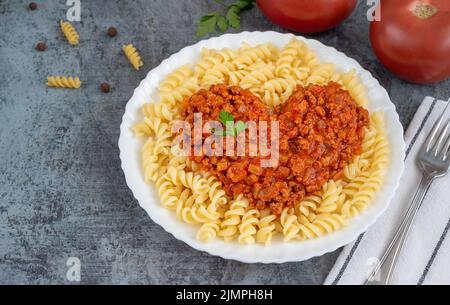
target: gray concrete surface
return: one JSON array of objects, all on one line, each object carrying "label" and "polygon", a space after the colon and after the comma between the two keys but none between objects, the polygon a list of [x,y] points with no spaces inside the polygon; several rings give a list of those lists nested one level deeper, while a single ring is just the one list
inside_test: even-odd
[{"label": "gray concrete surface", "polygon": [[[194,250],[174,238],[153,222],[137,204],[127,187],[120,167],[117,144],[121,119],[125,105],[133,90],[148,71],[169,55],[199,40],[195,35],[195,21],[201,16],[219,7],[213,1],[201,0],[144,0],[134,1],[112,0],[81,1],[82,7],[81,22],[75,23],[82,40],[78,47],[68,46],[61,34],[56,22],[65,16],[67,10],[66,1],[36,1],[40,8],[32,13],[26,8],[28,1],[0,0],[0,283],[23,283],[46,284],[69,283],[66,278],[66,260],[73,255],[81,260],[81,283],[102,284],[115,283],[176,284],[322,284],[339,251],[303,262],[278,265],[244,264],[215,257]],[[429,94],[446,99],[450,94],[450,81],[428,86],[411,85],[396,78],[376,61],[369,45],[364,1],[347,21],[337,29],[313,37],[354,57],[386,87],[398,109],[402,123],[406,127],[424,96]],[[73,91],[46,88],[46,75],[80,75],[84,82],[82,89]],[[285,31],[270,23],[255,9],[243,15],[243,30],[268,30]],[[134,71],[121,53],[121,44],[133,42],[141,51],[145,64],[141,72]],[[105,80],[112,85],[112,93],[104,94],[99,91],[99,84]],[[116,26],[120,34],[114,39],[105,36],[108,26]],[[33,45],[42,40],[49,44],[46,52],[36,52]]]}]

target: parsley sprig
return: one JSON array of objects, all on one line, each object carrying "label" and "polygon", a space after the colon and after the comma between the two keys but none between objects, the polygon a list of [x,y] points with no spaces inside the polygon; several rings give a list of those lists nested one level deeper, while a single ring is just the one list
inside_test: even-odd
[{"label": "parsley sprig", "polygon": [[[220,136],[230,136],[237,137],[238,134],[243,131],[247,128],[247,126],[244,122],[240,120],[235,123],[234,122],[234,116],[230,113],[224,110],[221,110],[219,114],[219,120],[226,128],[226,130],[216,130],[215,129],[214,134]],[[233,128],[228,128],[229,125],[233,126],[231,127]]]},{"label": "parsley sprig", "polygon": [[215,32],[217,28],[222,32],[224,32],[230,28],[239,29],[241,24],[240,15],[243,11],[251,9],[254,5],[256,0],[238,0],[230,4],[225,3],[223,0],[216,0],[214,1],[224,6],[224,10],[222,12],[216,11],[202,17],[199,22],[197,28],[197,36],[201,37],[209,33]]}]

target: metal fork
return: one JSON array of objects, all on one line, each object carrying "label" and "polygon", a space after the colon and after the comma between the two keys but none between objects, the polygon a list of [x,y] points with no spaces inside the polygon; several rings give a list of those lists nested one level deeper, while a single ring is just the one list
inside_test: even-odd
[{"label": "metal fork", "polygon": [[[427,140],[422,147],[418,156],[418,164],[423,171],[423,175],[420,184],[406,213],[394,237],[387,248],[379,263],[369,276],[365,284],[368,285],[385,285],[390,283],[397,260],[410,230],[411,225],[416,215],[431,184],[435,178],[444,176],[448,173],[450,166],[450,118],[443,127],[445,113],[450,104],[450,98],[448,103],[439,119],[438,119],[429,135]],[[376,275],[380,275],[380,281],[373,281]]]}]

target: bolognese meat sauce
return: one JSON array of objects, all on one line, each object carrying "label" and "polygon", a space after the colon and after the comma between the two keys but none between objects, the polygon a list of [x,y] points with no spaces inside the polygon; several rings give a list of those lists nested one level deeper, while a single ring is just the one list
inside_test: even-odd
[{"label": "bolognese meat sauce", "polygon": [[[342,174],[343,169],[354,157],[362,152],[361,144],[364,137],[364,129],[369,123],[368,111],[357,105],[348,92],[342,89],[339,84],[331,82],[327,85],[309,85],[305,87],[299,86],[287,101],[274,109],[266,105],[256,96],[248,90],[224,85],[214,85],[208,90],[202,89],[184,101],[182,115],[193,127],[194,113],[202,113],[203,124],[213,120],[217,121],[222,110],[232,114],[235,121],[253,122],[267,121],[270,128],[270,120],[279,121],[279,163],[273,167],[261,167],[261,157],[252,157],[248,152],[248,143],[253,140],[246,135],[246,152],[244,156],[208,156],[204,154],[190,157],[201,165],[202,169],[211,172],[223,183],[223,187],[229,196],[243,194],[259,209],[270,208],[275,215],[279,215],[285,207],[292,207],[307,195],[318,192],[329,179],[338,179]],[[212,131],[202,133],[203,141],[211,135]],[[228,135],[223,139],[226,143],[234,135]]]}]

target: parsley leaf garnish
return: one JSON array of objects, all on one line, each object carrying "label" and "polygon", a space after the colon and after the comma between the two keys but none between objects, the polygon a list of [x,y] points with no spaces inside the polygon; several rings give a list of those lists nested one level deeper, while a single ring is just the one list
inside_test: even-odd
[{"label": "parsley leaf garnish", "polygon": [[232,127],[231,129],[227,127],[226,130],[216,130],[215,129],[214,134],[218,136],[230,136],[237,137],[238,134],[243,131],[247,128],[247,126],[245,122],[239,120],[238,122],[234,123],[234,116],[230,113],[222,109],[219,114],[219,121],[226,127],[228,126],[226,125],[231,125]]},{"label": "parsley leaf garnish", "polygon": [[234,122],[234,116],[230,113],[222,109],[219,114],[219,120],[223,125],[227,125],[225,124],[230,121],[233,122]]},{"label": "parsley leaf garnish", "polygon": [[207,34],[215,32],[217,28],[222,32],[224,32],[230,28],[240,29],[241,21],[240,15],[243,11],[251,9],[255,5],[256,0],[237,0],[230,4],[226,4],[223,0],[214,0],[218,3],[225,7],[223,12],[213,12],[209,14],[204,16],[199,20],[197,28],[197,36],[201,37]]},{"label": "parsley leaf garnish", "polygon": [[218,23],[219,16],[220,16],[218,12],[214,12],[204,16],[201,18],[197,28],[197,35],[199,36],[203,36],[209,33],[215,32],[216,28],[216,24]]}]

